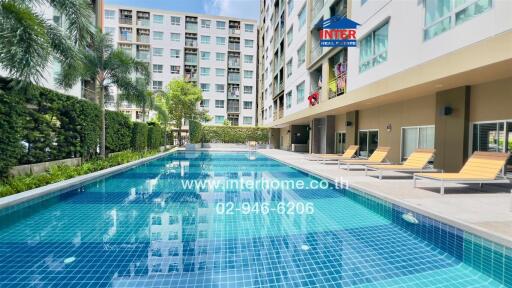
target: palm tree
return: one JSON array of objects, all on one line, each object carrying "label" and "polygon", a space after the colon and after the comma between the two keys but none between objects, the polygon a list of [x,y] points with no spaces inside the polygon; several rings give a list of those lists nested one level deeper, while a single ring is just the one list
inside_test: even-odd
[{"label": "palm tree", "polygon": [[148,79],[142,78],[136,78],[136,89],[132,90],[122,93],[118,94],[118,101],[125,101],[133,104],[142,109],[142,121],[146,123],[146,111],[155,109],[156,102],[156,95],[152,91],[147,88],[149,84]]},{"label": "palm tree", "polygon": [[[0,0],[0,40],[0,65],[15,81],[17,87],[27,87],[31,84],[35,84],[44,78],[44,71],[52,61],[56,60],[64,67],[71,67],[81,60],[77,48],[86,45],[94,31],[92,22],[93,12],[90,1],[84,0]],[[59,24],[46,19],[35,11],[40,7],[50,6],[65,18],[66,25],[62,29]]]},{"label": "palm tree", "polygon": [[93,35],[88,48],[83,51],[82,56],[84,60],[82,66],[67,69],[63,69],[59,76],[59,84],[64,87],[71,87],[80,79],[90,80],[97,84],[95,90],[96,98],[101,108],[101,124],[100,151],[101,157],[105,157],[105,95],[108,95],[112,88],[115,87],[124,94],[132,95],[138,93],[140,89],[133,77],[137,77],[149,82],[150,74],[148,64],[144,62],[136,60],[121,49],[113,47],[111,36],[98,31]]}]

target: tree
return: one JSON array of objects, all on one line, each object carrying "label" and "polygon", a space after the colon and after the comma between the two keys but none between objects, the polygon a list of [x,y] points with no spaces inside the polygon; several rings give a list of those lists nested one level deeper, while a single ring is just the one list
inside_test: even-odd
[{"label": "tree", "polygon": [[193,84],[182,79],[172,80],[166,87],[165,90],[158,93],[158,102],[162,104],[168,112],[169,119],[177,129],[178,141],[179,145],[183,145],[181,133],[182,127],[184,120],[191,120],[202,121],[207,120],[208,117],[204,111],[198,109],[198,104],[203,99],[201,89]]},{"label": "tree", "polygon": [[[64,67],[75,67],[81,60],[77,48],[82,47],[87,44],[94,30],[91,21],[93,17],[93,11],[89,0],[0,0],[0,39],[0,65],[5,69],[9,76],[15,79],[14,84],[17,88],[30,86],[30,84],[36,84],[44,78],[45,70],[52,61],[56,60]],[[46,19],[35,10],[48,5],[60,13],[66,21],[63,30],[58,23]]]},{"label": "tree", "polygon": [[120,101],[126,101],[133,104],[142,109],[142,121],[146,123],[146,110],[152,110],[155,108],[156,100],[155,101],[156,96],[152,91],[147,89],[149,83],[148,79],[140,78],[136,78],[136,89],[127,91],[119,94],[117,99]]},{"label": "tree", "polygon": [[139,77],[145,81],[149,81],[150,75],[148,64],[137,60],[132,57],[119,48],[114,49],[110,35],[104,34],[98,30],[93,36],[88,48],[82,51],[83,63],[78,67],[63,69],[60,74],[58,81],[60,85],[66,88],[71,87],[79,80],[82,79],[93,81],[96,85],[95,93],[97,101],[101,108],[101,120],[100,153],[102,157],[105,157],[105,97],[114,86],[124,94],[133,94],[138,93],[139,87],[133,77]]}]

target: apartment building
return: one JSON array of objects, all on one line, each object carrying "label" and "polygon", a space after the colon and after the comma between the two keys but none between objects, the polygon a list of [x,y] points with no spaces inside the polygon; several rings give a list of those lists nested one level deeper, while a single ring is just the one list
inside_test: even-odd
[{"label": "apartment building", "polygon": [[[203,100],[199,106],[207,111],[213,120],[206,124],[221,125],[227,121],[236,126],[256,126],[256,81],[257,33],[255,20],[195,14],[153,9],[147,9],[115,5],[106,5],[104,13],[104,31],[111,34],[116,45],[140,60],[148,62],[152,70],[152,90],[162,90],[173,79],[182,78],[198,85],[203,92]],[[119,110],[131,115],[134,120],[142,120],[142,115],[139,108],[122,105]]]},{"label": "apartment building", "polygon": [[[290,49],[285,48],[285,62],[291,61],[290,69],[285,64],[284,95],[284,111],[279,93],[265,92],[275,81],[269,80],[260,86],[263,92],[259,94],[264,103],[259,112],[264,123],[272,128],[271,142],[281,149],[322,153],[341,153],[349,144],[359,144],[361,157],[370,155],[378,145],[391,146],[390,161],[402,161],[416,148],[431,147],[436,149],[434,165],[447,171],[457,171],[473,151],[512,151],[512,145],[512,40],[512,19],[508,15],[512,8],[512,2],[500,0],[427,0],[423,1],[337,0],[279,1],[264,0],[262,10],[260,31],[267,33],[266,26],[271,26],[276,6],[285,5],[284,21],[287,28],[294,25]],[[319,47],[319,30],[314,25],[333,16],[345,16],[361,25],[357,29],[358,47],[339,48]],[[302,54],[301,44],[294,41],[305,41],[306,64],[304,69],[296,62]],[[265,50],[262,57],[267,63],[279,62],[273,54]],[[270,51],[273,29],[269,29],[269,34],[263,36]],[[312,106],[307,99],[317,93],[320,102]],[[298,30],[296,24],[306,18],[306,29]],[[305,85],[304,97],[297,85],[303,81]],[[302,4],[305,8],[306,17],[301,15]]]}]

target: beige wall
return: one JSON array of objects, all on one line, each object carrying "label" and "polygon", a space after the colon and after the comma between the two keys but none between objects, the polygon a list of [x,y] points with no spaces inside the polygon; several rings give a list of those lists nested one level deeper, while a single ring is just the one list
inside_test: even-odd
[{"label": "beige wall", "polygon": [[478,85],[471,86],[471,96],[470,101],[471,105],[470,112],[470,122],[501,120],[507,120],[512,119],[512,78],[503,79]]},{"label": "beige wall", "polygon": [[288,133],[288,131],[292,128],[288,126],[286,127],[278,129],[280,130],[280,136],[282,136],[280,149],[286,150],[290,150],[291,148],[291,133]]},{"label": "beige wall", "polygon": [[[372,108],[359,111],[359,118],[358,125],[359,130],[374,129],[379,129],[379,145],[384,146],[390,146],[391,150],[388,159],[395,162],[400,161],[401,137],[401,127],[429,125],[434,125],[435,121],[435,95],[430,95],[409,100]],[[391,130],[389,133],[386,128],[388,124],[391,124]]]},{"label": "beige wall", "polygon": [[342,132],[346,130],[346,114],[344,113],[345,114],[336,115],[335,124],[335,128],[336,132]]}]

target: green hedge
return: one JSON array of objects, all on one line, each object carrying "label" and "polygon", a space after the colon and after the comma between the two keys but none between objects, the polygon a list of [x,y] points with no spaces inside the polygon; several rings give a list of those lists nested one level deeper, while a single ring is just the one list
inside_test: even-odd
[{"label": "green hedge", "polygon": [[18,159],[22,152],[22,147],[20,144],[21,136],[20,138],[21,120],[21,106],[17,97],[11,97],[2,91],[0,91],[0,150],[2,155],[0,158],[0,178],[4,177],[12,166],[16,165]]},{"label": "green hedge", "polygon": [[128,116],[121,112],[111,111],[105,111],[106,127],[106,149],[108,153],[118,152],[131,149],[132,124]]},{"label": "green hedge", "polygon": [[202,134],[203,143],[245,143],[248,141],[255,141],[259,143],[268,143],[269,138],[268,137],[268,128],[254,127],[220,126],[203,126],[201,130]]},{"label": "green hedge", "polygon": [[190,143],[196,144],[202,142],[202,124],[199,122],[194,120],[190,120],[189,123],[189,133]]},{"label": "green hedge", "polygon": [[134,122],[132,128],[131,146],[133,150],[138,151],[142,151],[146,149],[147,148],[148,138],[148,125],[144,123],[136,122]]},{"label": "green hedge", "polygon": [[159,125],[155,124],[150,124],[148,127],[148,138],[147,143],[148,149],[156,149],[160,148],[163,144],[164,131],[163,130]]}]

